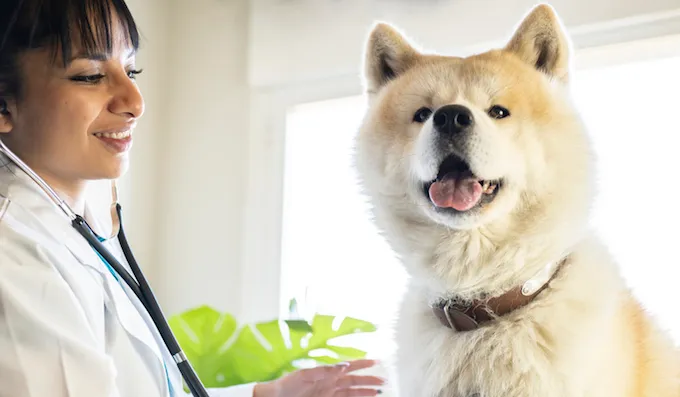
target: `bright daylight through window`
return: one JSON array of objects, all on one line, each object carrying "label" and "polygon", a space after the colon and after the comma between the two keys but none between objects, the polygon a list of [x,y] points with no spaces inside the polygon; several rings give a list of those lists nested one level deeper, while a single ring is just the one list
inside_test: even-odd
[{"label": "bright daylight through window", "polygon": [[[588,126],[598,158],[599,188],[593,223],[621,266],[624,276],[651,313],[655,314],[664,328],[671,329],[676,340],[680,341],[680,321],[675,302],[680,302],[680,257],[676,254],[680,236],[677,230],[680,219],[680,188],[672,173],[680,169],[680,127],[676,117],[678,110],[677,93],[680,89],[680,58],[666,58],[580,71],[574,76],[574,98]],[[326,314],[351,316],[371,321],[382,327],[389,325],[407,277],[387,245],[372,224],[364,197],[360,195],[351,162],[352,141],[363,114],[364,102],[362,96],[299,105],[290,111],[287,122],[282,260],[282,308],[289,299],[296,297],[303,309]],[[353,340],[354,345],[367,350],[372,356],[389,354],[393,348],[387,334],[368,335]]]}]

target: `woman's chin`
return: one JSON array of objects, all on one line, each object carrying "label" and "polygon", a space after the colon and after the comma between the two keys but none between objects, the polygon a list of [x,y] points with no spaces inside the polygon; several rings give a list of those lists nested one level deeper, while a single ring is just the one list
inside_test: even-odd
[{"label": "woman's chin", "polygon": [[95,176],[89,179],[97,180],[106,179],[111,180],[118,179],[125,175],[129,168],[129,161],[128,156],[120,156],[115,159],[108,164],[101,168],[99,172]]}]

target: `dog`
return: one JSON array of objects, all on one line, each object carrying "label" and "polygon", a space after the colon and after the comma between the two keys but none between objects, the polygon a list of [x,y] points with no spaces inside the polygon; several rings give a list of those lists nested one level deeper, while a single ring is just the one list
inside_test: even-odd
[{"label": "dog", "polygon": [[587,224],[596,191],[595,158],[585,126],[570,97],[572,44],[561,21],[552,6],[540,3],[524,16],[504,46],[462,58],[422,52],[396,27],[376,22],[366,40],[362,76],[368,107],[356,136],[354,158],[360,186],[368,199],[375,224],[410,275],[395,321],[396,354],[394,387],[400,397],[680,397],[680,353],[670,337],[662,331],[629,290],[610,254]]}]

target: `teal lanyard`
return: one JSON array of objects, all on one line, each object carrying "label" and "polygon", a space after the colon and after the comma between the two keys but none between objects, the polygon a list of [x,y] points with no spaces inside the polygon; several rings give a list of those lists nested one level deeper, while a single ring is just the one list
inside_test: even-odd
[{"label": "teal lanyard", "polygon": [[[103,258],[99,252],[95,250],[95,251],[99,257],[106,266],[109,271],[116,280],[121,286],[122,289],[123,287],[121,283],[118,276],[114,270],[108,262]],[[169,394],[170,397],[175,396],[174,390],[172,385],[170,379],[165,361],[166,360],[162,360],[165,373],[168,386]],[[98,236],[98,240],[101,242],[107,241],[106,240]]]}]

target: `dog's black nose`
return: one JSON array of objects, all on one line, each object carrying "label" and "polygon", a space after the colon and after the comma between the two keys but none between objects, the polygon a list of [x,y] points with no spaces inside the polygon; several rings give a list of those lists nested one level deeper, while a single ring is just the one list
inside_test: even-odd
[{"label": "dog's black nose", "polygon": [[470,110],[465,106],[453,104],[455,105],[447,105],[440,108],[436,111],[433,117],[433,125],[438,132],[444,134],[455,134],[466,131],[472,127],[474,123],[474,119]]}]

